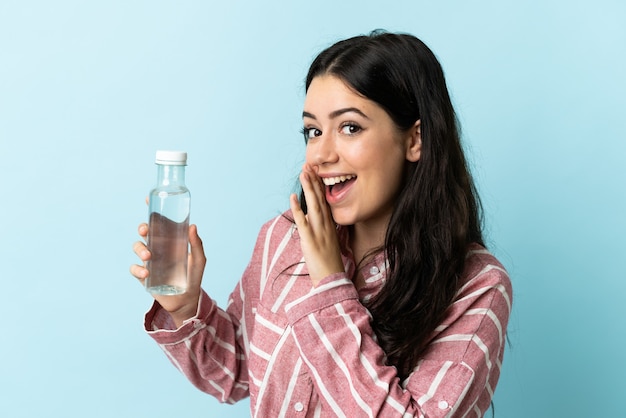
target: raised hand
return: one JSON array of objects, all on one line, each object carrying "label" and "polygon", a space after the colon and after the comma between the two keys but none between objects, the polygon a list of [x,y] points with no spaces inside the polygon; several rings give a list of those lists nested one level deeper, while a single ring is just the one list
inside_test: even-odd
[{"label": "raised hand", "polygon": [[331,211],[325,199],[325,186],[310,165],[305,164],[301,173],[300,178],[307,206],[307,215],[302,211],[296,195],[292,194],[290,198],[290,205],[297,227],[305,260],[312,283],[315,287],[322,279],[332,274],[346,271],[341,256],[340,247],[335,224]]}]

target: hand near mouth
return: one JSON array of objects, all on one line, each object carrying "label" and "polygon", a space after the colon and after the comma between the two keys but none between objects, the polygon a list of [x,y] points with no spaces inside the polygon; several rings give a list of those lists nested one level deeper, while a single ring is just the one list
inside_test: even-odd
[{"label": "hand near mouth", "polygon": [[315,287],[324,278],[335,273],[344,272],[345,268],[342,260],[336,226],[329,207],[325,199],[325,186],[309,164],[305,164],[301,173],[300,178],[307,206],[307,215],[302,211],[296,195],[292,194],[290,198],[290,205],[298,230],[304,257],[311,280]]}]

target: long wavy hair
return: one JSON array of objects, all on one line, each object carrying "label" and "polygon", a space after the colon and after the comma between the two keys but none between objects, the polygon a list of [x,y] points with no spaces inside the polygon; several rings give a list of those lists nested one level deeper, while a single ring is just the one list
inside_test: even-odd
[{"label": "long wavy hair", "polygon": [[[399,129],[408,130],[420,119],[422,144],[420,160],[414,163],[406,162],[402,186],[387,229],[384,247],[375,251],[384,251],[389,263],[386,283],[378,294],[366,304],[373,317],[372,327],[387,356],[387,362],[396,367],[401,379],[408,377],[452,302],[461,284],[459,280],[470,244],[474,242],[484,245],[481,231],[482,213],[480,202],[461,144],[457,119],[449,95],[442,68],[434,54],[422,41],[411,35],[375,31],[370,34],[343,40],[322,51],[314,60],[306,78],[306,90],[315,77],[328,74],[339,78],[363,96],[377,103],[388,113]],[[301,202],[306,212],[305,198],[301,193]]]}]

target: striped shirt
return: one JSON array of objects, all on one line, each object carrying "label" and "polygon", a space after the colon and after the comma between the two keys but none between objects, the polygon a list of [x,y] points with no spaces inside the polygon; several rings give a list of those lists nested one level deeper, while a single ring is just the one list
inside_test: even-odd
[{"label": "striped shirt", "polygon": [[386,365],[384,352],[377,343],[371,327],[371,317],[363,303],[377,293],[385,281],[387,267],[383,255],[379,255],[364,267],[365,285],[357,290],[349,278],[354,276],[355,266],[350,256],[343,254],[346,272],[330,275],[314,287],[308,277],[295,225],[284,216],[279,216],[262,226],[250,263],[231,295],[225,311],[202,291],[197,314],[176,330],[169,315],[156,303],[146,315],[145,328],[179,370],[198,388],[223,402],[232,403],[249,396],[252,417],[414,417],[481,417],[489,407],[500,373],[507,324],[511,309],[512,286],[504,268],[484,247],[473,245],[467,257],[462,287],[412,373],[401,382],[394,367]]}]

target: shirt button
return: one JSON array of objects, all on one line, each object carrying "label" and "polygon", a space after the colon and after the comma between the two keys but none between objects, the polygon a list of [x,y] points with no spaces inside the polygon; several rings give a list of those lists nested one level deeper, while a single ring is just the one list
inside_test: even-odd
[{"label": "shirt button", "polygon": [[379,269],[377,266],[372,266],[369,271],[371,275],[375,275],[379,273],[380,270]]},{"label": "shirt button", "polygon": [[443,410],[448,408],[449,405],[447,401],[443,400],[440,400],[438,404],[439,409]]},{"label": "shirt button", "polygon": [[301,402],[297,402],[296,404],[295,402],[294,409],[298,412],[299,412],[303,411],[304,407],[304,406]]}]

